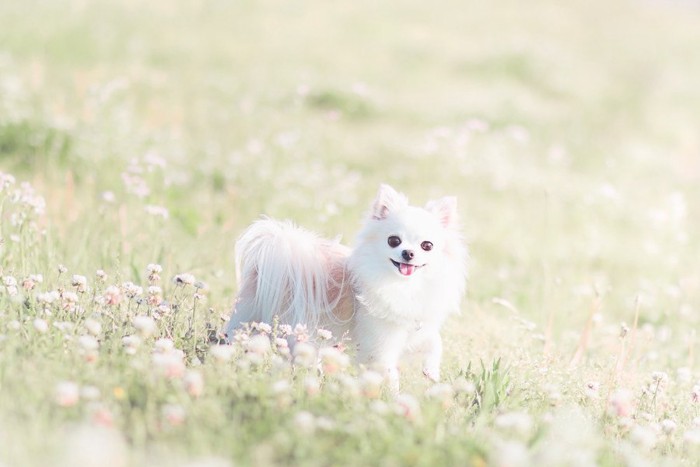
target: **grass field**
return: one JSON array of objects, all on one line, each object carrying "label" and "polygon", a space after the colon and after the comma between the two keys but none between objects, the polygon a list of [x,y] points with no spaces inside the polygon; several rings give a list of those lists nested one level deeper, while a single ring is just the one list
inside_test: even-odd
[{"label": "grass field", "polygon": [[[169,0],[5,0],[0,7],[0,466],[448,465],[541,466],[586,465],[696,465],[700,454],[700,369],[697,328],[700,317],[700,7],[696,2],[637,0],[377,2]],[[235,298],[233,243],[244,227],[261,214],[284,218],[351,243],[380,182],[390,183],[416,203],[447,194],[457,195],[471,254],[469,291],[462,310],[445,328],[444,383],[431,385],[411,363],[402,370],[402,395],[395,399],[378,386],[377,375],[349,364],[345,355],[327,349],[291,365],[285,349],[261,337],[224,347],[211,344]]]}]

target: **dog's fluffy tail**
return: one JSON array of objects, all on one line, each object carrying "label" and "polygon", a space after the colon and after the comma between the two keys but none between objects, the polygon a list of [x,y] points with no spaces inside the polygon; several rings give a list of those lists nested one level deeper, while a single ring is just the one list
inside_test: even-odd
[{"label": "dog's fluffy tail", "polygon": [[322,319],[334,320],[333,310],[340,300],[347,285],[345,262],[348,250],[336,241],[326,240],[307,230],[301,228],[288,221],[280,221],[264,218],[253,223],[241,236],[236,243],[236,271],[239,284],[239,292],[231,318],[226,328],[226,334],[230,339],[234,329],[247,322],[263,322],[272,324],[276,316],[281,324],[306,324],[310,330],[316,329]]}]

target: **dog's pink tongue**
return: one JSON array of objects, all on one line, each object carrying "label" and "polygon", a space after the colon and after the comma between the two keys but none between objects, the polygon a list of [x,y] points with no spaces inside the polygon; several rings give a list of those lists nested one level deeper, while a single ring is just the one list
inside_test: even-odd
[{"label": "dog's pink tongue", "polygon": [[400,263],[399,268],[401,274],[406,276],[410,275],[414,272],[415,268],[415,266],[410,264]]}]

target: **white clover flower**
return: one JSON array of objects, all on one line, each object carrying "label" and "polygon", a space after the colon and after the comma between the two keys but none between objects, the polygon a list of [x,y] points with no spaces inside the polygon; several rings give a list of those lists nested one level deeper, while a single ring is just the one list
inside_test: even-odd
[{"label": "white clover flower", "polygon": [[93,336],[87,335],[83,335],[78,338],[78,345],[83,349],[87,351],[94,351],[99,349],[99,342]]},{"label": "white clover flower", "polygon": [[282,324],[278,326],[278,331],[280,332],[281,336],[289,336],[293,334],[293,330],[291,326],[287,324]]},{"label": "white clover flower", "polygon": [[654,447],[658,440],[657,432],[652,428],[648,426],[635,425],[630,432],[630,439],[637,445],[646,449],[650,449]]},{"label": "white clover flower", "polygon": [[187,273],[182,273],[184,274],[179,274],[175,276],[174,275],[173,282],[178,286],[182,286],[193,285],[196,281],[195,277],[191,274]]},{"label": "white clover flower", "polygon": [[307,434],[312,433],[315,429],[315,417],[310,412],[306,411],[299,411],[294,417],[294,424],[297,429],[301,432]]},{"label": "white clover flower", "polygon": [[183,381],[185,389],[188,394],[193,397],[199,397],[203,393],[204,383],[204,379],[201,373],[195,370],[187,370],[183,378]]},{"label": "white clover flower", "polygon": [[264,355],[270,352],[271,348],[269,338],[265,335],[259,334],[253,336],[245,342],[245,347],[247,351],[256,354],[260,355]]},{"label": "white clover flower", "polygon": [[676,422],[670,419],[663,419],[661,423],[661,427],[664,433],[669,434],[673,433],[676,430],[677,426]]},{"label": "white clover flower", "polygon": [[319,350],[319,358],[321,362],[324,373],[329,374],[336,373],[346,368],[349,364],[350,360],[348,356],[335,347],[324,347]]},{"label": "white clover flower", "polygon": [[166,352],[157,352],[152,355],[152,361],[156,370],[162,375],[170,379],[175,379],[183,377],[186,369],[184,361],[184,353],[177,349],[173,349]]},{"label": "white clover flower", "polygon": [[272,330],[272,328],[268,323],[260,322],[255,322],[251,324],[252,329],[266,334],[271,334]]},{"label": "white clover flower", "polygon": [[210,347],[210,355],[216,360],[220,362],[226,362],[230,360],[235,352],[235,348],[230,345],[214,345]]},{"label": "white clover flower", "polygon": [[51,304],[60,299],[60,293],[54,290],[49,292],[39,293],[37,296],[37,302],[48,305]]},{"label": "white clover flower", "polygon": [[320,390],[320,383],[319,379],[315,376],[309,375],[304,379],[303,384],[306,394],[312,396],[318,394]]},{"label": "white clover flower", "polygon": [[584,395],[589,399],[596,399],[599,397],[600,383],[596,381],[589,381],[584,388]]},{"label": "white clover flower", "polygon": [[296,343],[293,350],[294,360],[294,364],[304,367],[310,367],[315,366],[316,362],[316,348],[312,345],[304,341]]},{"label": "white clover flower", "polygon": [[318,329],[317,332],[318,337],[324,340],[330,340],[334,337],[331,331],[324,329]]},{"label": "white clover flower", "polygon": [[107,275],[105,271],[101,269],[98,269],[95,274],[97,278],[100,282],[105,282],[107,278]]},{"label": "white clover flower", "polygon": [[122,344],[125,348],[125,352],[129,355],[134,355],[140,346],[142,342],[141,338],[135,335],[127,335],[122,338]]},{"label": "white clover flower", "polygon": [[308,340],[309,338],[309,333],[306,325],[301,324],[297,324],[295,327],[293,332],[296,338],[297,342],[304,342]]},{"label": "white clover flower", "polygon": [[171,339],[167,338],[160,338],[155,341],[154,346],[154,350],[157,352],[167,352],[172,350],[175,348],[174,343]]},{"label": "white clover flower", "polygon": [[57,384],[54,391],[55,400],[58,405],[62,407],[70,407],[75,405],[78,403],[80,396],[80,386],[74,382],[66,381],[62,381]]},{"label": "white clover flower", "polygon": [[132,299],[141,296],[143,293],[143,288],[131,282],[126,282],[122,284],[122,289],[127,298]]},{"label": "white clover flower", "polygon": [[155,217],[160,217],[166,221],[169,217],[169,213],[168,209],[162,206],[154,205],[146,205],[144,208],[147,213]]},{"label": "white clover flower", "polygon": [[88,400],[97,400],[100,398],[101,394],[100,390],[97,387],[90,385],[84,386],[80,389],[80,398]]},{"label": "white clover flower", "polygon": [[33,327],[34,325],[35,330],[42,334],[47,332],[48,330],[48,323],[44,320],[40,318],[36,318],[33,322]]},{"label": "white clover flower", "polygon": [[183,424],[186,418],[186,411],[181,405],[177,404],[167,404],[162,407],[162,414],[164,419],[172,426],[178,426]]},{"label": "white clover flower", "polygon": [[531,416],[525,412],[518,411],[504,413],[497,416],[494,422],[495,426],[506,430],[510,430],[521,435],[527,435],[531,430],[533,426],[533,422]]},{"label": "white clover flower", "polygon": [[696,429],[688,429],[683,435],[683,439],[685,443],[695,446],[700,445],[700,430]]},{"label": "white clover flower", "polygon": [[384,378],[380,373],[372,370],[366,370],[359,376],[360,387],[363,395],[368,398],[377,398],[381,395],[381,391]]},{"label": "white clover flower", "polygon": [[159,274],[161,273],[163,269],[161,265],[153,263],[149,263],[151,264],[148,264],[146,269],[149,275],[152,274]]},{"label": "white clover flower", "polygon": [[616,389],[611,395],[608,404],[608,412],[612,415],[619,417],[629,417],[634,412],[634,405],[632,393],[628,390],[624,389]]},{"label": "white clover flower", "polygon": [[395,404],[395,409],[398,414],[403,416],[409,420],[414,421],[418,419],[421,414],[421,410],[420,405],[418,401],[414,396],[407,394],[401,394],[396,397]]},{"label": "white clover flower", "polygon": [[94,336],[98,336],[100,335],[102,330],[102,326],[100,322],[94,319],[90,318],[88,318],[84,323],[84,325],[86,329],[90,334]]},{"label": "white clover flower", "polygon": [[87,291],[87,278],[84,276],[76,274],[72,276],[71,285],[76,288],[77,292],[83,293]]},{"label": "white clover flower", "polygon": [[140,315],[135,317],[132,321],[133,326],[139,333],[143,338],[147,338],[154,334],[157,330],[157,326],[155,320],[148,316]]},{"label": "white clover flower", "polygon": [[122,298],[121,291],[117,286],[111,285],[104,290],[103,296],[104,305],[105,304],[109,306],[113,306],[117,305],[121,302]]}]

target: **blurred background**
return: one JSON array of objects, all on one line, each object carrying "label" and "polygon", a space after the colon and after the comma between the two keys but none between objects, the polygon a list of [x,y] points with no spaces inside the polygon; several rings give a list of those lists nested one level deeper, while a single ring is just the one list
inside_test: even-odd
[{"label": "blurred background", "polygon": [[595,294],[605,296],[605,315],[613,322],[632,319],[635,298],[642,297],[641,320],[685,331],[688,321],[695,323],[700,276],[697,262],[700,182],[700,7],[696,2],[654,1],[406,1],[399,2],[255,1],[10,0],[0,3],[0,169],[32,183],[45,198],[49,247],[30,251],[27,262],[51,269],[56,262],[84,272],[107,266],[133,275],[155,260],[176,271],[191,271],[210,282],[214,306],[226,312],[233,296],[232,245],[239,232],[260,214],[289,218],[332,237],[340,232],[350,245],[380,181],[390,183],[419,205],[433,197],[456,194],[472,254],[469,313],[497,316],[505,311],[491,300],[502,297],[526,318],[566,340],[566,329],[582,327]]}]

